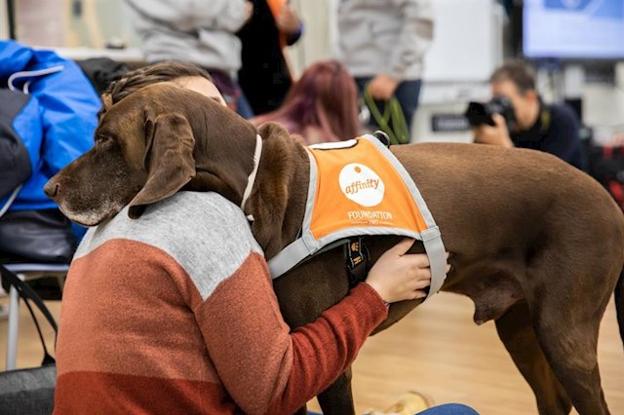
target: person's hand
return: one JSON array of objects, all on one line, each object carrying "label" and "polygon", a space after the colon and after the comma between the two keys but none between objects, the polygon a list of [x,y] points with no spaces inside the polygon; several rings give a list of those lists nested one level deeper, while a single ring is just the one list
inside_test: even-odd
[{"label": "person's hand", "polygon": [[380,296],[385,302],[389,303],[407,300],[412,300],[426,296],[424,289],[431,284],[431,274],[427,254],[405,254],[414,243],[414,239],[405,239],[384,253],[374,265],[368,275],[366,281]]},{"label": "person's hand", "polygon": [[390,99],[393,95],[399,83],[399,81],[385,74],[379,74],[371,80],[371,81],[368,85],[368,91],[374,99],[386,101]]},{"label": "person's hand", "polygon": [[276,20],[277,27],[282,33],[289,34],[293,34],[297,32],[300,28],[301,22],[299,18],[296,13],[290,5],[286,4],[282,8],[279,15]]},{"label": "person's hand", "polygon": [[505,119],[501,114],[494,114],[492,117],[496,125],[492,126],[484,124],[474,129],[475,142],[478,143],[496,145],[502,146],[510,148],[513,147],[513,143],[510,137]]},{"label": "person's hand", "polygon": [[247,1],[245,4],[245,17],[246,15],[245,21],[247,22],[252,17],[254,9],[254,6],[252,2],[251,1]]}]

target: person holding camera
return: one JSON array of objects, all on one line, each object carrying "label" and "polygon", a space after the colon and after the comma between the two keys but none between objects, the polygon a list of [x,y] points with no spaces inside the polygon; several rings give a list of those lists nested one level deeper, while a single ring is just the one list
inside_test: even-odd
[{"label": "person holding camera", "polygon": [[[536,90],[535,75],[525,62],[518,60],[513,60],[506,63],[495,71],[490,78],[491,87],[494,98],[491,102],[482,106],[481,117],[489,119],[480,122],[475,119],[473,108],[469,108],[467,115],[474,128],[475,142],[479,143],[533,149],[550,153],[580,169],[586,168],[579,134],[580,122],[571,108],[564,104],[545,104]],[[473,117],[469,116],[472,110]]]}]

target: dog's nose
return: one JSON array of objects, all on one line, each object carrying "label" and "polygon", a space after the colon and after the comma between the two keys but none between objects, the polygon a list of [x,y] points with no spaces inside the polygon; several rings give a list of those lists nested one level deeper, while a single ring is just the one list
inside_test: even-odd
[{"label": "dog's nose", "polygon": [[53,198],[58,194],[60,189],[60,185],[56,182],[52,180],[49,180],[44,187],[44,191],[47,196],[51,198]]}]

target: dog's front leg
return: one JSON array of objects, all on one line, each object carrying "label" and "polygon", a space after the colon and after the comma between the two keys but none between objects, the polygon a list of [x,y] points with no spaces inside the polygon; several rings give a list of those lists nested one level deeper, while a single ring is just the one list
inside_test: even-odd
[{"label": "dog's front leg", "polygon": [[346,372],[341,375],[336,381],[320,394],[317,397],[323,413],[325,415],[355,415],[355,409],[352,395],[351,382],[352,375],[351,372],[351,368],[349,367]]}]

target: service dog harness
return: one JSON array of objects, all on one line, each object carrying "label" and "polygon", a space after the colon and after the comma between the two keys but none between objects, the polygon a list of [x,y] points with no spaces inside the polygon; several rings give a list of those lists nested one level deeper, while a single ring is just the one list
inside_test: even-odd
[{"label": "service dog harness", "polygon": [[415,183],[402,165],[386,146],[372,135],[364,135],[358,138],[343,142],[314,145],[307,148],[310,161],[310,179],[306,207],[300,236],[269,261],[269,266],[273,279],[278,278],[292,268],[315,255],[344,244],[347,269],[352,285],[364,279],[368,270],[368,253],[363,241],[363,235],[399,235],[421,240],[429,259],[432,278],[428,298],[439,291],[446,277],[446,255],[440,232]]}]

